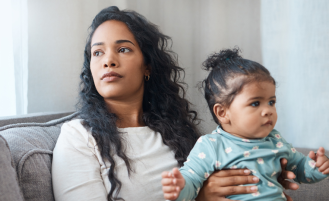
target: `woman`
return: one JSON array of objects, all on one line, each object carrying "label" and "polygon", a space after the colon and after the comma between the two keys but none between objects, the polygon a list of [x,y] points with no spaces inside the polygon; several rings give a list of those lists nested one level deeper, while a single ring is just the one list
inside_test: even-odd
[{"label": "woman", "polygon": [[[172,52],[167,49],[169,37],[160,33],[156,26],[147,21],[144,17],[133,11],[121,11],[116,7],[110,7],[101,11],[93,21],[85,49],[83,69],[81,75],[81,86],[79,108],[81,119],[73,120],[63,125],[62,130],[54,150],[52,171],[55,200],[164,200],[161,188],[161,172],[182,165],[200,134],[195,126],[198,122],[197,113],[189,108],[189,103],[185,98],[185,92],[180,81],[180,73],[185,71],[178,66]],[[235,185],[250,183],[257,183],[258,179],[250,175],[250,170],[227,170],[216,173],[210,177],[201,191],[197,200],[219,200],[230,194],[252,193],[258,190],[251,186],[245,187]]]}]

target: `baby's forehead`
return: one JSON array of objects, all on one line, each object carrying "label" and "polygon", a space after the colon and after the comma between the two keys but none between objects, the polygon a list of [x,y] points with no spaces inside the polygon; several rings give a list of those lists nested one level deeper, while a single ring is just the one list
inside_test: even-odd
[{"label": "baby's forehead", "polygon": [[241,95],[247,97],[253,97],[266,98],[270,98],[274,96],[275,96],[276,89],[275,84],[269,81],[262,81],[260,82],[251,82],[244,85],[242,89],[238,95]]}]

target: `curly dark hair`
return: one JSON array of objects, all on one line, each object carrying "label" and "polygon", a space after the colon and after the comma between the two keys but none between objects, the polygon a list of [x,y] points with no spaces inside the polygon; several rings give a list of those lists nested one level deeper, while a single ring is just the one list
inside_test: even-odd
[{"label": "curly dark hair", "polygon": [[80,78],[81,78],[79,98],[79,102],[77,108],[83,121],[84,128],[91,130],[92,135],[95,139],[101,155],[104,161],[109,161],[111,165],[109,169],[108,175],[111,186],[107,199],[111,201],[114,200],[124,200],[118,196],[122,184],[116,176],[114,171],[116,164],[113,158],[114,154],[123,159],[127,167],[128,174],[132,172],[131,162],[124,152],[124,143],[116,127],[117,116],[108,110],[105,104],[104,98],[100,95],[96,89],[90,69],[91,51],[91,40],[94,33],[98,26],[104,22],[110,20],[117,20],[125,23],[133,34],[141,49],[144,59],[144,63],[151,67],[151,79],[144,84],[143,106],[143,113],[142,118],[146,126],[161,134],[164,144],[168,146],[175,154],[175,158],[181,167],[200,134],[196,126],[199,122],[196,111],[190,109],[190,103],[186,100],[184,87],[185,83],[180,80],[184,77],[184,70],[177,65],[177,55],[170,50],[171,38],[161,33],[156,25],[149,22],[141,15],[133,11],[123,10],[120,11],[117,7],[113,6],[104,9],[97,14],[92,23],[84,52],[84,62]]},{"label": "curly dark hair", "polygon": [[243,58],[239,55],[240,49],[236,47],[232,49],[225,49],[211,55],[203,62],[204,69],[210,72],[207,78],[202,82],[202,86],[204,90],[205,94],[205,98],[208,104],[211,113],[215,122],[220,125],[220,123],[217,118],[213,110],[214,104],[219,103],[228,108],[232,102],[237,94],[242,90],[243,86],[247,84],[252,82],[256,82],[269,81],[276,85],[275,79],[271,75],[269,71],[262,65],[254,61],[248,60]]}]

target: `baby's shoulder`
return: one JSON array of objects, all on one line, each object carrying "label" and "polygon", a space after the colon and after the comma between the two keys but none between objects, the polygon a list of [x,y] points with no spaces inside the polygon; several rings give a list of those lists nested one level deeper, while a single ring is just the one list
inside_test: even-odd
[{"label": "baby's shoulder", "polygon": [[221,145],[223,142],[223,136],[221,134],[217,133],[213,133],[211,134],[207,134],[200,137],[197,141],[197,143],[202,143],[202,144],[207,146],[210,145],[213,147],[217,147]]},{"label": "baby's shoulder", "polygon": [[222,140],[222,135],[218,133],[210,133],[212,134],[207,134],[202,136],[203,139],[206,139],[212,141],[215,139],[218,140],[216,139],[221,140]]}]

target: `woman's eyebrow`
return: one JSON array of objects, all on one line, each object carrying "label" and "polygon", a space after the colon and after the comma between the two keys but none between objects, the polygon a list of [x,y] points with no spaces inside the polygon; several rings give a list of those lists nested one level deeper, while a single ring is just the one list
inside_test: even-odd
[{"label": "woman's eyebrow", "polygon": [[118,40],[114,43],[118,44],[127,42],[133,44],[135,47],[134,43],[128,40]]},{"label": "woman's eyebrow", "polygon": [[97,42],[95,43],[90,47],[96,46],[103,45],[105,44],[102,42]]},{"label": "woman's eyebrow", "polygon": [[[125,43],[127,42],[133,44],[135,47],[134,43],[128,40],[118,40],[114,43],[118,44]],[[96,46],[104,45],[104,42],[98,42],[94,43],[91,47]]]}]

